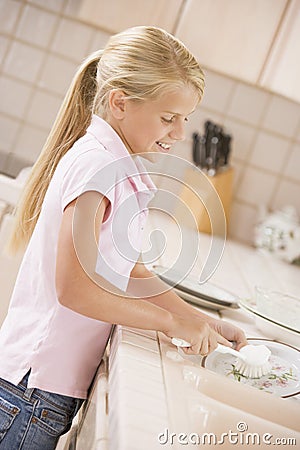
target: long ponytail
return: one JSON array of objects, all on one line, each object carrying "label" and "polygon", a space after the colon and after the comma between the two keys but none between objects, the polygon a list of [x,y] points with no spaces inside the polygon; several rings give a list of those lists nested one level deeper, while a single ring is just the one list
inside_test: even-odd
[{"label": "long ponytail", "polygon": [[84,135],[91,120],[93,104],[97,88],[96,74],[98,63],[102,54],[102,50],[91,54],[82,64],[75,75],[58,113],[55,121],[40,155],[33,167],[28,181],[15,211],[15,222],[9,245],[9,250],[15,253],[20,249],[25,248],[32,234],[40,213],[43,201],[48,187],[54,172],[60,160],[64,155],[73,145],[77,139]]},{"label": "long ponytail", "polygon": [[150,26],[140,26],[128,29],[111,37],[103,50],[94,53],[84,61],[74,78],[41,154],[33,168],[30,178],[23,196],[17,209],[15,226],[10,245],[11,250],[15,250],[26,245],[30,238],[39,216],[47,188],[60,159],[85,132],[91,120],[92,111],[105,120],[109,111],[109,94],[112,89],[121,89],[129,99],[143,101],[157,98],[171,87],[181,88],[185,85],[192,85],[195,89],[195,96],[200,100],[203,94],[204,84],[204,75],[198,62],[181,41],[162,29]]}]

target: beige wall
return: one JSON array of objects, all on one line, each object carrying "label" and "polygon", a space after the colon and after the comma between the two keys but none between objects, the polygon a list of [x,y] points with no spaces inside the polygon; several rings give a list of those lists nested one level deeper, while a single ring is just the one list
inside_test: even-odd
[{"label": "beige wall", "polygon": [[[0,0],[0,62],[1,66],[0,91],[0,171],[16,175],[25,164],[32,164],[37,158],[66,90],[77,66],[88,53],[103,46],[110,34],[75,18],[80,0],[34,0],[30,1]],[[271,209],[292,203],[300,214],[300,105],[284,98],[227,77],[205,70],[207,79],[206,93],[200,109],[195,113],[188,124],[187,140],[175,152],[191,160],[191,132],[202,131],[204,121],[209,118],[223,125],[233,136],[232,163],[235,169],[235,186],[230,228],[230,235],[250,243],[258,205],[265,204]]]}]

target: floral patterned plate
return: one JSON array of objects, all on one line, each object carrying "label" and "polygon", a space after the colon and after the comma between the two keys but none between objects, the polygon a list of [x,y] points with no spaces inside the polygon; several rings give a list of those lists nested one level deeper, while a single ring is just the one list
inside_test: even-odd
[{"label": "floral patterned plate", "polygon": [[258,345],[262,344],[267,346],[271,351],[270,361],[272,369],[270,373],[260,378],[256,379],[247,378],[238,372],[235,367],[236,357],[228,354],[223,354],[216,352],[210,354],[202,360],[202,366],[217,373],[224,375],[229,378],[238,382],[249,385],[264,391],[284,398],[294,396],[300,394],[300,351],[292,346],[271,340],[248,338],[249,344]]}]

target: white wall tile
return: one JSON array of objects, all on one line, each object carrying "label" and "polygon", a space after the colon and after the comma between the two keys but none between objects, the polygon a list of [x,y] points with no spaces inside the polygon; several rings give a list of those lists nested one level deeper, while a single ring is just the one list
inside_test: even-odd
[{"label": "white wall tile", "polygon": [[286,160],[287,160],[290,143],[288,140],[275,136],[266,132],[261,131],[258,135],[256,140],[252,151],[250,157],[250,161],[253,165],[269,170],[273,172],[280,173]]},{"label": "white wall tile", "polygon": [[232,119],[226,118],[224,122],[225,127],[227,132],[232,135],[231,153],[232,158],[241,160],[242,161],[246,161],[253,143],[256,130],[254,128],[236,121]]},{"label": "white wall tile", "polygon": [[289,154],[288,155],[288,162],[285,168],[284,173],[285,176],[295,179],[296,181],[300,182],[300,145],[299,143],[295,143],[290,150]]},{"label": "white wall tile", "polygon": [[8,154],[3,152],[0,149],[0,174],[4,172],[6,164]]},{"label": "white wall tile", "polygon": [[19,2],[12,0],[1,0],[0,3],[0,28],[1,32],[5,33],[12,33],[14,29],[14,27],[17,21],[19,12],[21,7],[21,2]]},{"label": "white wall tile", "polygon": [[23,13],[17,29],[17,36],[21,39],[39,46],[43,47],[47,47],[53,34],[56,21],[57,21],[57,16],[48,12],[43,11],[27,4],[23,11]]},{"label": "white wall tile", "polygon": [[300,192],[300,184],[291,182],[283,179],[279,184],[274,200],[271,205],[272,209],[278,209],[284,206],[289,205],[293,205],[296,209],[299,216],[300,216],[300,204],[299,200]]},{"label": "white wall tile", "polygon": [[42,0],[29,0],[30,3],[34,4],[39,5],[45,8],[55,12],[60,12],[62,9],[64,2],[64,0],[46,0],[48,1]]},{"label": "white wall tile", "polygon": [[63,10],[64,14],[65,14],[71,17],[77,17],[82,3],[82,0],[67,0],[66,2]]},{"label": "white wall tile", "polygon": [[64,96],[69,86],[78,66],[78,65],[63,58],[59,56],[49,54],[45,63],[43,69],[38,85],[40,87],[48,89],[56,93],[60,94]]},{"label": "white wall tile", "polygon": [[233,94],[232,99],[227,112],[228,116],[236,118],[241,120],[249,124],[258,125],[260,122],[268,101],[270,97],[270,94],[256,88],[242,83],[238,83],[236,88]]},{"label": "white wall tile", "polygon": [[232,159],[232,166],[234,171],[233,184],[233,196],[234,196],[236,191],[237,191],[239,185],[245,169],[245,165],[238,160],[235,160],[233,157]]},{"label": "white wall tile", "polygon": [[4,66],[4,72],[11,75],[26,81],[33,82],[36,80],[38,72],[42,64],[44,52],[25,44],[19,43],[21,42],[14,41],[11,46],[8,54],[5,61]]},{"label": "white wall tile", "polygon": [[240,203],[235,200],[232,205],[230,217],[229,228],[229,235],[230,237],[249,244],[251,245],[253,242],[253,234],[254,226],[256,222],[257,218],[257,211],[255,207]]},{"label": "white wall tile", "polygon": [[222,76],[208,70],[204,70],[205,74],[205,86],[204,95],[201,103],[202,107],[206,107],[212,109],[216,111],[225,113],[226,108],[234,86],[235,82],[229,78]]},{"label": "white wall tile", "polygon": [[27,120],[31,123],[37,125],[46,129],[50,130],[56,116],[59,108],[62,102],[62,100],[56,96],[52,95],[48,93],[36,90],[33,97],[32,102],[28,110]]},{"label": "white wall tile", "polygon": [[92,39],[93,29],[87,25],[84,25],[74,21],[67,19],[62,19],[60,23],[51,46],[52,50],[71,59],[75,61],[79,61],[88,55],[88,50]]},{"label": "white wall tile", "polygon": [[255,169],[248,166],[245,171],[242,178],[238,189],[236,193],[236,197],[240,200],[244,201],[253,205],[265,204],[268,205],[271,199],[271,197],[277,183],[277,177]]},{"label": "white wall tile", "polygon": [[200,103],[199,107],[190,115],[186,124],[186,137],[191,139],[193,131],[202,134],[204,133],[204,125],[205,121],[210,120],[217,124],[222,125],[223,123],[222,115],[215,112],[202,107],[202,103]]},{"label": "white wall tile", "polygon": [[88,53],[91,53],[100,49],[104,48],[110,36],[110,34],[106,32],[99,30],[95,30],[92,38],[91,43],[88,50]]},{"label": "white wall tile", "polygon": [[12,144],[17,133],[20,125],[18,121],[15,120],[1,115],[0,118],[0,134],[1,138],[0,147],[1,151],[9,152],[11,149]]},{"label": "white wall tile", "polygon": [[108,29],[115,32],[122,31],[130,27],[141,25],[154,25],[170,31],[172,30],[176,22],[177,16],[182,4],[182,0],[153,0],[149,1],[143,0],[115,0],[111,1],[103,0],[84,0],[78,9],[77,16],[80,20],[90,23],[100,28]]},{"label": "white wall tile", "polygon": [[25,112],[25,109],[29,99],[31,92],[31,88],[27,86],[20,82],[2,76],[0,80],[0,96],[1,100],[0,105],[0,111],[16,117],[18,118],[22,118]]},{"label": "white wall tile", "polygon": [[7,37],[3,36],[0,36],[0,66],[4,60],[5,54],[10,41]]},{"label": "white wall tile", "polygon": [[5,166],[5,173],[12,177],[17,177],[22,169],[25,167],[28,167],[32,165],[32,161],[29,160],[25,158],[26,157],[22,158],[20,156],[16,156],[12,153],[9,153],[7,157],[6,163]]},{"label": "white wall tile", "polygon": [[300,104],[295,103],[279,96],[273,95],[267,109],[266,114],[261,124],[263,128],[270,130],[288,137],[294,137],[300,123]]},{"label": "white wall tile", "polygon": [[177,142],[174,146],[170,154],[177,156],[192,163],[192,141],[190,140],[184,140],[186,141]]},{"label": "white wall tile", "polygon": [[40,153],[45,142],[48,134],[47,130],[42,130],[38,129],[34,126],[28,124],[24,124],[21,129],[14,147],[13,152],[16,156],[20,156],[20,157],[29,161],[35,162]]}]

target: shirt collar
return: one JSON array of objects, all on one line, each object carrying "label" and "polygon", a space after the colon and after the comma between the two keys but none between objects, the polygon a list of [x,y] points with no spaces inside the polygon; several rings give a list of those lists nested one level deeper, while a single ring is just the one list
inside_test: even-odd
[{"label": "shirt collar", "polygon": [[121,139],[114,129],[104,120],[93,113],[91,122],[86,132],[92,134],[104,147],[108,151],[117,159],[123,158],[122,165],[127,176],[135,187],[137,191],[148,191],[152,198],[157,189],[157,188],[148,174],[140,156],[133,157],[128,151]]}]

